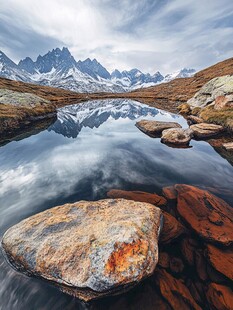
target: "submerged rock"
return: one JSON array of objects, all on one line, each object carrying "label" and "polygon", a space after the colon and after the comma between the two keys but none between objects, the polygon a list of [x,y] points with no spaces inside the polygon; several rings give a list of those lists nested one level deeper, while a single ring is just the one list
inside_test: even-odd
[{"label": "submerged rock", "polygon": [[222,310],[232,309],[233,301],[233,293],[232,289],[226,286],[217,284],[215,283],[210,283],[206,294],[207,299],[211,307],[211,309]]},{"label": "submerged rock", "polygon": [[180,146],[187,146],[189,143],[193,135],[192,130],[188,129],[176,128],[169,128],[171,129],[167,129],[162,132],[161,142],[169,145],[170,144]]},{"label": "submerged rock", "polygon": [[107,196],[110,198],[115,198],[113,199],[119,198],[123,198],[128,200],[132,200],[141,202],[145,202],[153,204],[157,206],[161,206],[166,205],[166,201],[167,202],[165,198],[154,193],[150,193],[141,191],[128,191],[115,189],[111,189],[113,190],[108,191]]},{"label": "submerged rock", "polygon": [[218,271],[225,276],[233,281],[233,249],[229,248],[225,249],[221,249],[209,244],[207,246],[207,256],[212,266]]},{"label": "submerged rock", "polygon": [[136,127],[140,129],[143,132],[149,135],[153,136],[157,136],[161,134],[163,130],[171,128],[181,128],[181,125],[175,122],[168,122],[156,121],[146,120],[142,120],[138,122],[136,122]]},{"label": "submerged rock", "polygon": [[164,211],[163,212],[163,219],[164,221],[162,231],[161,229],[160,242],[163,244],[165,244],[173,241],[181,235],[185,233],[186,231],[185,227],[180,223],[177,220],[177,219],[168,213]]},{"label": "submerged rock", "polygon": [[211,242],[218,243],[224,245],[230,245],[233,241],[233,210],[226,202],[210,193],[208,191],[202,190],[193,186],[181,184],[175,186],[178,196],[177,210],[181,216],[190,227],[200,236],[204,239]]},{"label": "submerged rock", "polygon": [[201,310],[201,307],[196,303],[187,287],[185,285],[182,280],[178,279],[175,278],[166,271],[162,269],[163,270],[156,270],[154,277],[155,282],[165,300],[169,303],[173,310],[174,309],[190,309]]},{"label": "submerged rock", "polygon": [[119,199],[108,199],[92,202],[80,201],[80,202],[56,207],[27,218],[9,229],[3,236],[2,247],[10,262],[18,269],[27,273],[53,282],[64,291],[86,301],[105,296],[119,293],[128,289],[153,273],[158,260],[158,237],[160,229],[161,213],[160,209],[150,204]]},{"label": "submerged rock", "polygon": [[225,130],[224,127],[223,127],[219,125],[203,123],[198,123],[200,124],[191,125],[190,128],[193,132],[194,137],[197,138],[206,138],[211,137],[217,135],[221,133]]}]

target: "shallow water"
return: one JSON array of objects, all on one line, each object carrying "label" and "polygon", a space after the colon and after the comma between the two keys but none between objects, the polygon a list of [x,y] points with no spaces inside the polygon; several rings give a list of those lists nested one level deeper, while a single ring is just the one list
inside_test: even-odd
[{"label": "shallow water", "polygon": [[[165,112],[131,100],[105,100],[103,101],[92,101],[63,108],[58,112],[58,120],[47,130],[20,141],[14,141],[0,148],[0,237],[11,226],[31,215],[59,204],[81,200],[94,200],[106,197],[106,192],[113,188],[161,193],[162,187],[179,183],[183,183],[206,187],[220,188],[225,190],[220,196],[232,204],[231,197],[223,193],[231,192],[233,181],[233,167],[212,148],[206,141],[191,141],[191,148],[185,149],[171,148],[161,143],[159,139],[150,138],[135,127],[135,121],[143,118],[167,121],[175,121],[179,123],[185,128],[187,124],[183,117]],[[140,309],[154,309],[156,305],[156,296],[149,282],[145,282],[134,290],[122,296],[110,298],[93,303],[88,306],[69,296],[62,293],[55,288],[40,280],[27,277],[14,271],[5,261],[0,253],[0,309],[44,309]]]}]

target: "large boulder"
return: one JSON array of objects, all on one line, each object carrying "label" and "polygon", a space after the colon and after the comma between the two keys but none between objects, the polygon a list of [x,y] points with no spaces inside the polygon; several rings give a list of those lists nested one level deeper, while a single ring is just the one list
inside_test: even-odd
[{"label": "large boulder", "polygon": [[104,200],[87,202],[83,201],[56,207],[27,218],[9,229],[4,235],[2,241],[2,247],[12,265],[18,269],[32,275],[51,281],[64,291],[86,301],[108,295],[117,294],[130,288],[154,272],[158,259],[158,237],[160,229],[161,213],[160,209],[150,204],[119,199],[108,199]]},{"label": "large boulder", "polygon": [[202,190],[193,186],[180,184],[175,186],[178,196],[177,210],[185,222],[201,237],[205,240],[223,245],[230,245],[233,241],[233,210],[226,202],[210,193],[208,191]]},{"label": "large boulder", "polygon": [[0,89],[0,103],[2,104],[6,104],[15,106],[26,107],[34,107],[40,105],[46,105],[51,104],[51,102],[40,97],[31,93],[20,92],[14,91],[7,89]]},{"label": "large boulder", "polygon": [[200,124],[195,124],[190,126],[190,128],[193,132],[194,137],[197,138],[208,138],[214,136],[215,136],[221,133],[225,130],[224,127],[220,126],[220,125],[204,123],[198,123]]},{"label": "large boulder", "polygon": [[215,98],[214,105],[214,109],[217,110],[221,110],[225,108],[233,108],[233,95],[228,95],[224,96],[219,96]]},{"label": "large boulder", "polygon": [[188,104],[192,107],[204,107],[211,104],[215,105],[215,99],[220,96],[226,96],[233,94],[233,75],[225,75],[227,76],[223,76],[214,78],[205,84],[194,96],[194,97],[188,100]]},{"label": "large boulder", "polygon": [[154,193],[150,193],[141,191],[128,191],[116,189],[113,189],[107,192],[107,196],[110,198],[115,198],[113,199],[119,198],[123,198],[128,200],[132,200],[141,202],[145,202],[153,204],[157,206],[161,206],[166,205],[167,202],[165,198]]},{"label": "large boulder", "polygon": [[149,135],[153,136],[157,136],[161,135],[162,131],[166,129],[173,128],[181,128],[181,125],[175,122],[166,122],[158,121],[146,120],[143,120],[136,122],[136,127],[140,129],[143,132]]},{"label": "large boulder", "polygon": [[192,130],[188,129],[176,128],[169,128],[171,129],[167,129],[162,132],[161,142],[170,145],[185,146],[189,145],[189,143],[193,135]]}]

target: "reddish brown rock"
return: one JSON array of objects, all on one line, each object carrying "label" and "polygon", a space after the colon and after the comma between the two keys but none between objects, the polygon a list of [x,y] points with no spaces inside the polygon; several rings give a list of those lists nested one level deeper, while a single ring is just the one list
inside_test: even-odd
[{"label": "reddish brown rock", "polygon": [[156,194],[149,193],[141,191],[128,191],[115,189],[111,189],[113,190],[108,191],[107,196],[110,198],[115,198],[113,199],[119,198],[123,198],[128,200],[132,200],[141,202],[145,202],[153,204],[157,206],[161,206],[166,205],[166,201],[167,202],[165,198]]},{"label": "reddish brown rock", "polygon": [[162,191],[163,191],[163,195],[165,196],[167,200],[176,200],[177,198],[177,193],[174,186],[167,186],[169,187],[164,187]]},{"label": "reddish brown rock", "polygon": [[202,281],[206,281],[208,278],[208,276],[206,266],[206,260],[203,254],[202,250],[198,249],[194,252],[195,254],[195,266],[197,273],[199,277]]},{"label": "reddish brown rock", "polygon": [[198,245],[194,239],[188,238],[186,238],[182,240],[181,245],[181,251],[183,255],[183,256],[190,266],[193,266],[194,264],[194,258],[195,252],[198,248]]},{"label": "reddish brown rock", "polygon": [[161,210],[150,204],[120,199],[115,200],[108,199],[97,201],[81,201],[77,203],[60,206],[50,209],[30,217],[10,228],[3,236],[2,246],[11,263],[20,270],[50,281],[58,286],[63,290],[86,301],[108,295],[117,294],[128,289],[153,273],[158,260],[158,236],[160,228]]},{"label": "reddish brown rock", "polygon": [[232,108],[233,106],[233,95],[227,95],[225,96],[218,96],[215,98],[214,105],[214,109],[217,110],[222,110],[224,108]]},{"label": "reddish brown rock", "polygon": [[213,267],[222,274],[226,276],[228,278],[232,280],[233,280],[233,249],[231,248],[221,249],[209,244],[207,246],[207,257]]},{"label": "reddish brown rock", "polygon": [[166,269],[170,267],[170,261],[169,254],[165,252],[160,252],[159,254],[159,258],[158,265],[161,266],[161,267]]},{"label": "reddish brown rock", "polygon": [[188,289],[182,281],[175,278],[163,269],[162,270],[158,269],[156,269],[156,271],[154,275],[155,284],[159,287],[161,294],[164,298],[170,305],[173,309],[177,309],[188,310],[193,309],[198,310],[196,309],[201,310],[201,309],[197,303],[196,303],[191,295],[190,291]]},{"label": "reddish brown rock", "polygon": [[211,306],[211,309],[220,310],[229,310],[233,309],[233,293],[232,289],[223,285],[220,285],[215,283],[211,283],[208,287],[208,289],[206,295],[208,301]]},{"label": "reddish brown rock", "polygon": [[233,241],[233,209],[225,202],[221,199],[206,191],[192,186],[179,184],[175,186],[176,191],[177,189],[178,197],[177,210],[181,216],[194,231],[201,237],[206,240],[210,242],[219,243],[225,245],[230,245]]},{"label": "reddish brown rock", "polygon": [[164,211],[163,212],[163,225],[160,236],[159,241],[163,244],[169,243],[170,242],[174,240],[182,234],[186,232],[186,230],[184,226],[176,220],[176,218]]},{"label": "reddish brown rock", "polygon": [[136,123],[136,127],[142,131],[143,132],[149,135],[156,136],[161,134],[163,130],[171,128],[182,128],[180,127],[182,126],[175,122],[165,122],[159,121],[145,120],[141,120]]},{"label": "reddish brown rock", "polygon": [[170,270],[174,273],[181,273],[183,271],[184,267],[184,265],[182,259],[177,257],[172,257],[170,260]]},{"label": "reddish brown rock", "polygon": [[197,138],[208,138],[219,134],[223,132],[224,130],[224,128],[222,126],[213,124],[203,123],[198,123],[200,124],[191,125],[190,128],[193,132],[194,137]]}]

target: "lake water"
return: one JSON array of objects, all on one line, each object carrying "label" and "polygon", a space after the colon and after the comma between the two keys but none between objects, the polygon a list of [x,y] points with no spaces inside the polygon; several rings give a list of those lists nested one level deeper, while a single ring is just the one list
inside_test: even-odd
[{"label": "lake water", "polygon": [[[165,112],[131,100],[102,100],[88,102],[59,109],[58,119],[49,129],[19,141],[13,141],[0,148],[0,237],[11,226],[23,219],[34,214],[57,205],[80,200],[95,200],[106,197],[106,192],[111,189],[116,188],[128,190],[138,190],[161,193],[162,187],[179,183],[183,183],[206,187],[220,188],[225,190],[220,196],[232,204],[231,197],[223,194],[232,191],[233,177],[233,168],[228,161],[220,156],[206,141],[191,141],[191,148],[183,149],[172,148],[160,143],[160,139],[149,137],[135,127],[135,122],[143,118],[166,121],[174,121],[180,123],[184,128],[188,127],[183,117]],[[15,271],[8,265],[0,253],[0,309],[7,310],[44,309],[42,310],[64,309],[153,309],[156,302],[153,298],[153,288],[149,282],[144,283],[132,291],[122,296],[114,297],[95,302],[88,306],[73,298],[61,292],[47,283],[37,279],[29,278]]]}]

